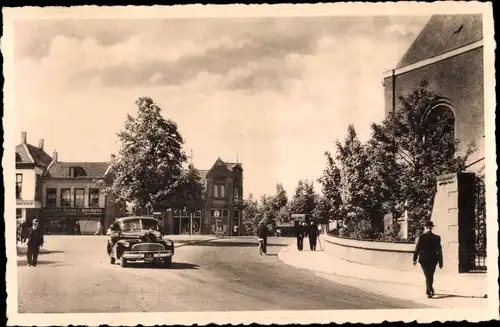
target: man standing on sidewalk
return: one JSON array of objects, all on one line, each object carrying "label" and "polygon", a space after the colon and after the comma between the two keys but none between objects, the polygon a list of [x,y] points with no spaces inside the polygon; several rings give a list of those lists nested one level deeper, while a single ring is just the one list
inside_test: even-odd
[{"label": "man standing on sidewalk", "polygon": [[297,248],[300,252],[301,251],[303,250],[303,246],[304,232],[305,232],[301,222],[299,221],[295,221],[295,234],[297,241]]},{"label": "man standing on sidewalk", "polygon": [[32,225],[32,227],[28,228],[26,235],[27,253],[27,261],[29,266],[35,267],[37,264],[37,260],[39,252],[40,247],[42,247],[44,242],[42,230],[39,227],[38,220],[34,219]]},{"label": "man standing on sidewalk", "polygon": [[426,223],[424,233],[420,235],[417,241],[413,257],[413,264],[416,265],[417,259],[421,266],[426,280],[426,293],[428,298],[432,298],[434,295],[433,283],[436,266],[438,263],[441,270],[443,266],[443,259],[441,243],[441,238],[432,232],[434,225],[431,221]]}]

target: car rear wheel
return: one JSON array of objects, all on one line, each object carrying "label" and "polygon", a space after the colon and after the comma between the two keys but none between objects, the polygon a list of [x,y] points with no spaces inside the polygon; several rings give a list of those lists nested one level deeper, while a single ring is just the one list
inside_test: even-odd
[{"label": "car rear wheel", "polygon": [[126,259],[122,257],[120,259],[120,263],[121,267],[128,267],[128,263]]}]

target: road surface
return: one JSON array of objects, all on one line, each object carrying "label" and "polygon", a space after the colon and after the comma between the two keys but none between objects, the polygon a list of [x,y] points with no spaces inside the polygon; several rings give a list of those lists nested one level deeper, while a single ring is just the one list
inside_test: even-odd
[{"label": "road surface", "polygon": [[218,311],[293,310],[377,309],[424,308],[422,304],[383,297],[321,278],[308,271],[291,267],[280,263],[276,254],[293,240],[285,238],[269,238],[268,256],[259,256],[256,239],[240,238],[225,238],[177,247],[172,269],[139,266],[126,268],[110,264],[105,252],[106,238],[101,236],[47,236],[45,248],[47,252],[40,255],[38,267],[28,267],[24,257],[18,257],[19,313],[87,313],[112,312]]}]

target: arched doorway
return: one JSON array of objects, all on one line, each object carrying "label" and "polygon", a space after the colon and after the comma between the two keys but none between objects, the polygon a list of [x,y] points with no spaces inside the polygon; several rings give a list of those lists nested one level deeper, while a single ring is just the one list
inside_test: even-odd
[{"label": "arched doorway", "polygon": [[433,151],[438,151],[442,156],[443,160],[455,157],[456,147],[456,141],[455,114],[451,106],[446,103],[439,103],[430,109],[424,119],[424,126],[425,130],[424,135],[424,146],[432,147]]}]

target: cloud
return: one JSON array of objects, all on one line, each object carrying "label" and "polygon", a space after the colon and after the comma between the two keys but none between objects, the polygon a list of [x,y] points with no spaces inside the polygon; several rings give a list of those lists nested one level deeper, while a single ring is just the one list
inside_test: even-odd
[{"label": "cloud", "polygon": [[333,150],[334,139],[343,139],[348,124],[354,124],[362,139],[369,135],[371,122],[381,119],[384,111],[382,72],[395,66],[418,31],[410,27],[408,36],[394,24],[417,26],[426,22],[423,18],[414,23],[406,18],[326,18],[183,20],[144,22],[129,21],[131,27],[121,24],[105,42],[100,30],[105,26],[115,28],[115,22],[101,22],[74,32],[75,24],[66,25],[71,30],[33,31],[31,36],[25,34],[19,43],[31,43],[30,39],[47,40],[48,48],[43,56],[19,56],[16,61],[16,102],[19,127],[34,138],[46,138],[47,148],[56,148],[64,160],[101,161],[117,150],[115,133],[122,129],[126,114],[135,114],[135,100],[141,96],[149,96],[163,108],[163,115],[177,122],[186,141],[185,150],[194,149],[196,167],[207,170],[219,155],[227,161],[236,160],[237,153],[245,168],[245,193],[274,193],[275,182],[283,182],[288,192],[292,192],[299,178],[316,179],[325,165],[324,150]]}]

